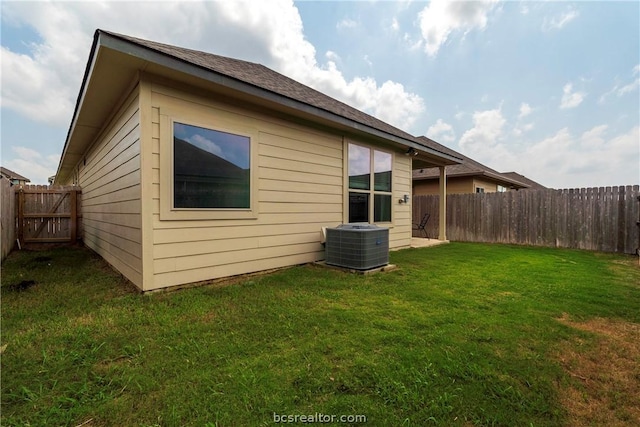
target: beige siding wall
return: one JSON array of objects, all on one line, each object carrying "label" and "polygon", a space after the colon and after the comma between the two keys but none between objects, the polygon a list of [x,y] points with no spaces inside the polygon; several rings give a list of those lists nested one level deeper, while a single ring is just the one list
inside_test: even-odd
[{"label": "beige siding wall", "polygon": [[[447,194],[458,194],[475,193],[477,188],[483,188],[485,192],[497,192],[497,183],[492,181],[475,178],[469,176],[465,177],[447,177]],[[428,180],[417,180],[413,182],[413,187],[414,195],[435,195],[439,194],[439,184],[437,179],[430,179]]]},{"label": "beige siding wall", "polygon": [[[402,153],[397,153],[394,158],[392,181],[393,194],[392,199],[392,205],[393,209],[392,216],[393,226],[389,229],[390,249],[397,249],[409,247],[411,243],[412,211],[411,207],[412,189],[412,160],[410,156],[406,156]],[[405,194],[409,197],[409,203],[399,203]]]},{"label": "beige siding wall", "polygon": [[[461,194],[474,192],[474,186],[473,188],[474,181],[472,177],[447,177],[447,194]],[[414,195],[439,195],[439,179],[430,179],[428,180],[416,180],[413,184]]]},{"label": "beige siding wall", "polygon": [[100,255],[138,287],[142,288],[141,208],[140,191],[140,125],[137,89],[120,107],[78,166],[77,180],[83,191],[82,211],[83,215],[83,237],[85,244]]},{"label": "beige siding wall", "polygon": [[473,181],[474,187],[473,191],[475,192],[477,187],[478,188],[483,188],[484,192],[488,193],[497,192],[497,184],[494,182],[475,178]]},{"label": "beige siding wall", "polygon": [[[216,101],[211,97],[202,97],[169,88],[165,85],[151,83],[152,153],[152,170],[145,173],[145,179],[152,179],[153,280],[145,284],[145,290],[154,289],[321,260],[325,257],[321,239],[321,227],[333,227],[343,222],[343,195],[345,179],[343,168],[344,143],[342,136],[294,124],[254,111]],[[188,115],[210,117],[232,126],[245,126],[251,129],[253,150],[257,150],[257,207],[257,216],[249,219],[231,219],[165,220],[161,210],[160,197],[171,197],[170,189],[163,188],[161,175],[172,171],[162,169],[167,153],[162,148],[165,144],[161,117],[177,110],[182,118]],[[391,246],[409,246],[411,233],[411,206],[396,203],[404,194],[411,194],[410,159],[402,155],[396,155],[393,174],[394,226],[390,234]]]}]

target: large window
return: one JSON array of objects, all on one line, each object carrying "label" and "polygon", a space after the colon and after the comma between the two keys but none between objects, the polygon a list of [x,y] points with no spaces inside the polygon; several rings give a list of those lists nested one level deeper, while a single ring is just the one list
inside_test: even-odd
[{"label": "large window", "polygon": [[348,144],[348,160],[349,212],[348,216],[349,222],[391,222],[392,198],[392,154],[353,144]]},{"label": "large window", "polygon": [[173,209],[250,209],[250,137],[174,122],[173,127]]}]

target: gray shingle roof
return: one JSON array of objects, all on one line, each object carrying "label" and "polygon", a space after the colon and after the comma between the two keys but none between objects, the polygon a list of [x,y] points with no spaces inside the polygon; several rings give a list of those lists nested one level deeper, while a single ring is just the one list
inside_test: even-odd
[{"label": "gray shingle roof", "polygon": [[[481,175],[513,185],[523,188],[529,187],[527,183],[521,181],[516,178],[507,176],[464,155],[440,144],[424,136],[417,137],[423,145],[463,159],[463,163],[457,165],[447,166],[447,176],[466,176]],[[415,180],[439,178],[439,172],[438,168],[426,168],[413,171],[413,179]]]},{"label": "gray shingle roof", "polygon": [[529,185],[529,189],[539,190],[548,188],[543,185],[524,176],[515,172],[505,172],[507,173],[502,173],[502,175],[523,183]]},{"label": "gray shingle roof", "polygon": [[[333,98],[259,64],[221,56],[205,52],[184,48],[102,30],[98,31],[109,35],[138,45],[220,74],[291,99],[329,112],[394,136],[422,145],[420,139],[387,123]],[[437,148],[429,147],[437,151],[442,151]]]},{"label": "gray shingle roof", "polygon": [[8,177],[10,179],[25,180],[23,181],[29,182],[31,181],[27,178],[15,172],[4,167],[0,167],[0,173],[4,176]]}]

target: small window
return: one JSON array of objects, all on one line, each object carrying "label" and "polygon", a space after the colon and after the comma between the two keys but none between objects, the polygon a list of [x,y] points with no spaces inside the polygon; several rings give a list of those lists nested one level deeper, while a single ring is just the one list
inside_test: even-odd
[{"label": "small window", "polygon": [[173,129],[173,209],[249,209],[251,196],[250,181],[250,137],[174,122]]},{"label": "small window", "polygon": [[483,193],[485,192],[484,188],[480,187],[476,187],[476,193]]},{"label": "small window", "polygon": [[508,189],[504,186],[500,185],[497,186],[497,191],[500,192],[506,192],[507,190]]},{"label": "small window", "polygon": [[392,221],[392,165],[393,161],[392,154],[353,144],[348,144],[348,167],[349,207],[348,218],[349,222],[373,222],[388,222]]}]

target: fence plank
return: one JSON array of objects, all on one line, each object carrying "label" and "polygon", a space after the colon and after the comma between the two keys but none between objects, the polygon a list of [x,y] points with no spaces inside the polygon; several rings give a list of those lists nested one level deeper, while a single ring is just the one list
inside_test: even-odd
[{"label": "fence plank", "polygon": [[[511,191],[504,193],[454,194],[447,196],[447,227],[449,240],[522,244],[542,246],[574,248],[609,252],[634,253],[640,244],[640,228],[636,224],[640,219],[640,186],[636,186],[555,190],[551,189],[539,190]],[[418,222],[426,212],[432,214],[427,228],[431,237],[437,236],[439,221],[439,195],[414,196],[413,205],[414,222]]]},{"label": "fence plank", "polygon": [[24,186],[18,193],[18,238],[20,242],[32,243],[59,242],[65,241],[70,242],[75,242],[81,234],[81,208],[79,199],[81,192],[77,187],[59,187],[35,186]]},{"label": "fence plank", "polygon": [[1,235],[0,241],[1,249],[0,259],[3,260],[10,253],[14,246],[16,239],[15,201],[15,186],[12,186],[8,179],[0,179],[1,193],[1,215],[0,219]]}]

